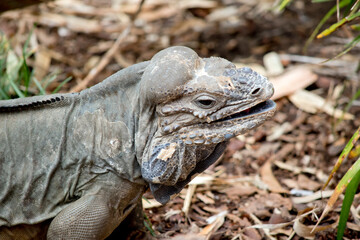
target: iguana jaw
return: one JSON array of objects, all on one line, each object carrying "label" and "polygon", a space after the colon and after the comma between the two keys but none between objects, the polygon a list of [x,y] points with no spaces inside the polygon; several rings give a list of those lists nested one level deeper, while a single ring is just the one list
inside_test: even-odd
[{"label": "iguana jaw", "polygon": [[183,127],[178,131],[179,140],[184,141],[188,145],[205,145],[218,143],[229,140],[231,138],[245,133],[257,127],[273,116],[275,112],[276,108],[276,104],[271,100],[267,100],[245,110],[228,115],[220,119],[210,122],[200,123]]},{"label": "iguana jaw", "polygon": [[178,113],[168,116],[162,116],[160,122],[163,123],[162,130],[162,136],[167,136],[178,141],[182,141],[189,145],[206,145],[218,143],[226,141],[235,136],[243,134],[260,125],[265,121],[271,118],[275,112],[276,105],[273,101],[269,99],[272,95],[272,85],[269,91],[256,101],[248,103],[237,101],[231,102],[227,104],[207,116],[201,118],[193,112],[180,114]]},{"label": "iguana jaw", "polygon": [[261,102],[251,107],[247,108],[243,110],[243,109],[230,115],[224,117],[220,119],[213,121],[214,122],[230,121],[232,120],[244,118],[252,117],[256,115],[266,113],[266,112],[274,110],[276,106],[275,102],[271,100],[268,100]]}]

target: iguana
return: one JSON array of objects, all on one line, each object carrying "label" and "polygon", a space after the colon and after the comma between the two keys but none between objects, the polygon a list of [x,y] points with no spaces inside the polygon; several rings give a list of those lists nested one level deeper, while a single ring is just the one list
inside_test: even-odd
[{"label": "iguana", "polygon": [[192,50],[186,47],[175,46],[160,51],[152,59],[121,70],[100,83],[79,93],[59,94],[11,100],[0,101],[0,239],[22,237],[18,239],[46,237],[50,239],[103,239],[109,236],[139,203],[142,195],[149,186],[155,198],[163,204],[176,194],[198,173],[203,171],[221,156],[229,139],[255,128],[271,117],[275,111],[275,103],[269,99],[273,94],[273,86],[266,78],[247,67],[237,69],[231,62],[219,57],[201,58]]}]

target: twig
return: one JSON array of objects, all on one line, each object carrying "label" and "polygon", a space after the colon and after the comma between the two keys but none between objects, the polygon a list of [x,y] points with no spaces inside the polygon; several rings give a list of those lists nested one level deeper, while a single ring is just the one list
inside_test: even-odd
[{"label": "twig", "polygon": [[184,204],[182,210],[185,214],[186,218],[188,215],[191,203],[192,198],[195,192],[196,188],[197,185],[195,184],[189,184],[189,186],[187,190],[186,195],[184,202]]},{"label": "twig", "polygon": [[86,88],[91,81],[105,68],[112,59],[119,48],[121,44],[125,38],[130,32],[130,31],[134,25],[134,22],[140,12],[145,0],[141,0],[137,12],[132,16],[131,21],[128,27],[119,35],[117,39],[112,46],[106,53],[97,66],[91,70],[85,78],[72,88],[71,87],[70,92],[77,92],[82,90]]}]

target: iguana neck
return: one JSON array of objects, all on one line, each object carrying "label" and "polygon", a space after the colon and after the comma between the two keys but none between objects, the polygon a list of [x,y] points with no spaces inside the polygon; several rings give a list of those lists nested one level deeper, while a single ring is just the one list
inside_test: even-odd
[{"label": "iguana neck", "polygon": [[149,62],[150,61],[137,64],[118,72],[106,79],[102,82],[90,88],[80,92],[78,106],[80,116],[86,112],[93,112],[99,110],[104,109],[104,114],[107,120],[111,122],[123,122],[127,127],[134,143],[136,159],[139,164],[141,164],[141,159],[147,143],[157,129],[157,118],[154,105],[142,97],[141,92],[140,93],[142,75]]}]

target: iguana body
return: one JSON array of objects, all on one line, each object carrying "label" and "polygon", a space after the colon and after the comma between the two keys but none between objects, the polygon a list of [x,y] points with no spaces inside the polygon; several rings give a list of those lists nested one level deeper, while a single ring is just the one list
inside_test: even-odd
[{"label": "iguana body", "polygon": [[183,47],[172,47],[159,52],[151,61],[140,63],[120,71],[97,85],[79,93],[43,96],[5,101],[0,101],[0,238],[11,237],[23,223],[47,230],[48,239],[105,239],[136,206],[148,184],[158,202],[165,203],[188,183],[193,175],[204,170],[222,155],[227,140],[256,127],[272,116],[275,110],[275,104],[268,100],[273,93],[272,85],[263,77],[248,68],[236,70],[233,64],[221,58],[200,59],[191,49]]}]

